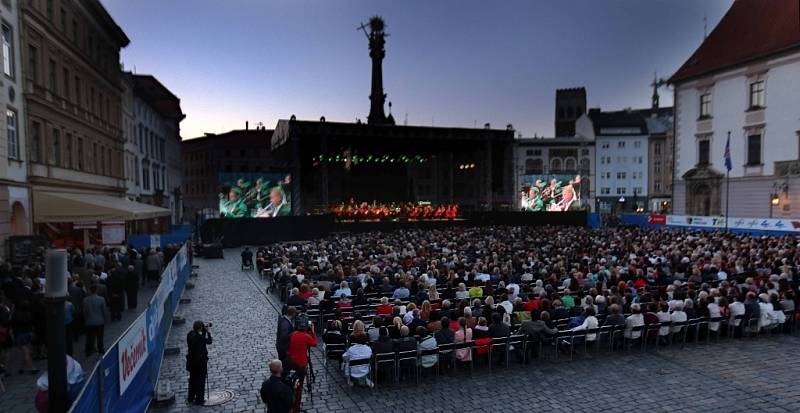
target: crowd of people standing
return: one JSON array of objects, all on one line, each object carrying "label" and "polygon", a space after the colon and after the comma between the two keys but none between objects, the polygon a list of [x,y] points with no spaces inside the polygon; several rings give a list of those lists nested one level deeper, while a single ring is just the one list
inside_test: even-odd
[{"label": "crowd of people standing", "polygon": [[[85,336],[83,356],[87,358],[96,353],[102,355],[105,351],[105,327],[112,323],[122,320],[124,311],[136,311],[140,304],[138,300],[139,288],[148,284],[157,285],[164,266],[178,251],[177,247],[169,246],[165,248],[139,249],[123,247],[98,247],[84,249],[74,248],[68,250],[68,295],[65,305],[66,350],[68,355],[77,358],[73,344],[78,342],[81,336]],[[8,263],[0,263],[0,375],[23,374],[38,374],[39,370],[34,367],[34,360],[47,359],[46,323],[44,295],[46,272],[44,260],[44,251],[40,250],[26,265],[13,266]]]}]

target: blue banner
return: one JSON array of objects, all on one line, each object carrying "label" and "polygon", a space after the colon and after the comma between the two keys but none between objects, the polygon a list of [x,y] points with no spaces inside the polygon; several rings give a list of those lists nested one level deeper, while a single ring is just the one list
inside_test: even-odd
[{"label": "blue banner", "polygon": [[191,272],[190,254],[185,244],[162,273],[162,281],[144,312],[111,347],[87,380],[84,388],[69,411],[77,413],[101,413],[106,412],[141,413],[145,411],[153,396],[158,378],[165,345],[174,313],[184,289],[185,284]]}]

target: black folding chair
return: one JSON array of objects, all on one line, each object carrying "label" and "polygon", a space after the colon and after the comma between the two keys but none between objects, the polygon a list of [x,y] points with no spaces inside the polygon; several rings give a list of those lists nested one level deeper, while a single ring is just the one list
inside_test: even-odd
[{"label": "black folding chair", "polygon": [[[421,373],[426,369],[435,369],[437,379],[439,375],[439,365],[440,367],[439,358],[439,348],[435,348],[433,349],[419,351],[419,362],[417,363],[417,367],[416,374],[418,383]],[[423,357],[430,357],[435,355],[436,359],[433,365],[427,368],[422,366]]]},{"label": "black folding chair", "polygon": [[416,372],[418,356],[416,348],[415,350],[402,351],[396,352],[397,368],[396,381],[399,382],[400,380],[401,372],[405,369],[413,370],[418,384],[418,376]]},{"label": "black folding chair", "polygon": [[640,340],[640,349],[644,349],[642,344],[646,339],[645,330],[647,325],[642,325],[631,327],[631,331],[630,338],[628,334],[624,335],[623,349],[627,351],[630,346],[632,348],[634,344],[637,340]]},{"label": "black folding chair", "polygon": [[[518,355],[524,353],[525,349],[524,347],[525,343],[525,336],[520,334],[511,335],[508,339],[508,345],[506,348],[506,368],[508,368],[510,363],[510,355],[511,351],[515,351]],[[524,356],[522,356],[522,357],[524,361]]]},{"label": "black folding chair", "polygon": [[454,370],[454,374],[458,364],[463,363],[469,363],[470,367],[470,375],[474,374],[473,373],[474,365],[473,356],[472,358],[473,353],[474,341],[463,341],[465,342],[457,343],[453,346],[455,351],[457,354],[459,350],[468,349],[470,353],[470,357],[468,362],[462,362],[457,359],[457,357],[454,357],[454,364],[453,362]]},{"label": "black folding chair", "polygon": [[452,365],[453,367],[455,363],[455,354],[454,350],[456,345],[452,343],[447,344],[442,344],[438,346],[439,350],[439,364],[446,364],[448,368]]},{"label": "black folding chair", "polygon": [[342,343],[343,344],[325,344],[325,363],[327,364],[328,360],[334,360],[341,361],[342,356],[346,351],[346,344]]},{"label": "black folding chair", "polygon": [[[688,329],[688,321],[683,321],[679,322],[675,321],[677,322],[672,322],[670,332],[670,342],[673,346],[677,340],[680,340],[682,349],[685,345]],[[675,338],[679,336],[681,338]]]},{"label": "black folding chair", "polygon": [[373,361],[373,381],[376,386],[378,382],[378,378],[380,371],[380,367],[383,365],[390,365],[392,370],[392,378],[397,374],[397,368],[396,353],[392,352],[393,353],[382,353],[374,354]]},{"label": "black folding chair", "polygon": [[[354,360],[348,360],[348,364],[351,370],[354,367],[367,365],[365,366],[371,366],[372,362],[372,358],[371,357],[369,358],[365,358]],[[348,375],[346,378],[349,384],[351,382],[352,378]],[[371,374],[368,373],[367,377],[369,377]],[[370,368],[370,373],[372,373],[371,369]]]}]

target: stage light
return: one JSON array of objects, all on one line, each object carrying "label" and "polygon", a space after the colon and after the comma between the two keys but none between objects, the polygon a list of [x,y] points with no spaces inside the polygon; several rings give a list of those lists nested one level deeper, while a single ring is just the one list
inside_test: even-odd
[{"label": "stage light", "polygon": [[470,166],[470,168],[475,168],[475,164],[473,162]]}]

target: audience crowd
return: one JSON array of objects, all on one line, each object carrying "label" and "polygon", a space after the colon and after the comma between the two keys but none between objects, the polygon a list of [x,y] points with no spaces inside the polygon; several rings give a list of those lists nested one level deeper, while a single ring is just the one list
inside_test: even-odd
[{"label": "audience crowd", "polygon": [[[390,351],[427,350],[444,344],[474,341],[478,352],[466,348],[455,350],[455,358],[463,362],[486,353],[493,339],[505,339],[516,332],[535,342],[549,340],[559,331],[592,331],[579,340],[596,341],[595,328],[608,325],[618,326],[626,341],[646,337],[664,345],[673,333],[697,334],[684,326],[686,321],[704,317],[710,320],[702,333],[729,334],[720,325],[732,325],[737,335],[789,327],[784,321],[795,316],[800,240],[793,236],[771,237],[717,232],[709,233],[622,228],[593,230],[575,227],[464,227],[439,230],[403,230],[377,233],[345,234],[309,242],[278,244],[258,249],[257,268],[273,275],[280,286],[285,286],[287,306],[322,315],[326,325],[322,340],[327,345],[345,345],[343,368],[351,383],[373,385],[366,376],[370,366],[347,367],[347,362]],[[437,355],[419,357],[422,368],[435,364]],[[566,340],[558,345],[561,351],[573,351],[569,344],[582,344]],[[517,347],[517,360],[525,360]]]}]

